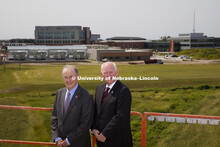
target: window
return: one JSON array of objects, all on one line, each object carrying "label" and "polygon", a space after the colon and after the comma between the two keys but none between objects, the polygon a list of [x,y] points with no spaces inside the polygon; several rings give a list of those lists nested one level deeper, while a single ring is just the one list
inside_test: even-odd
[{"label": "window", "polygon": [[37,41],[37,43],[42,44],[40,43],[44,43],[44,41]]},{"label": "window", "polygon": [[44,32],[38,32],[38,39],[44,39]]},{"label": "window", "polygon": [[61,32],[55,32],[54,35],[54,39],[61,39]]},{"label": "window", "polygon": [[70,43],[70,41],[63,41],[63,43]]},{"label": "window", "polygon": [[70,33],[68,32],[63,32],[62,35],[63,35],[63,39],[70,39]]},{"label": "window", "polygon": [[51,32],[46,32],[45,35],[46,33],[46,37],[44,38],[49,39],[53,39],[53,35],[52,37],[53,33]]},{"label": "window", "polygon": [[61,41],[54,41],[55,44],[61,44]]},{"label": "window", "polygon": [[79,37],[80,39],[84,39],[84,34],[82,30],[80,33],[79,31]]},{"label": "window", "polygon": [[75,39],[75,35],[74,32],[71,32],[71,39]]},{"label": "window", "polygon": [[121,58],[117,56],[117,57],[114,58],[117,60],[119,60]]},{"label": "window", "polygon": [[129,56],[126,56],[125,59],[128,60],[129,60]]},{"label": "window", "polygon": [[49,44],[53,43],[53,41],[46,41],[47,44]]}]

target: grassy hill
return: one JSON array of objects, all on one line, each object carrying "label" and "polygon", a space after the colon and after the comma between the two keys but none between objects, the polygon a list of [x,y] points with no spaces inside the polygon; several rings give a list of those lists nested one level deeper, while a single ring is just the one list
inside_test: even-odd
[{"label": "grassy hill", "polygon": [[[155,112],[170,113],[187,114],[210,115],[220,116],[220,85],[220,64],[212,64],[210,65],[118,65],[119,75],[123,77],[144,77],[157,77],[160,79],[155,81],[143,80],[123,81],[130,89],[132,93],[132,111],[145,112]],[[0,72],[0,105],[7,105],[28,106],[39,107],[52,107],[54,102],[56,90],[64,86],[61,75],[62,68],[64,64],[23,64],[19,72],[17,64],[6,65],[6,73]],[[191,146],[218,146],[220,143],[220,125],[216,126],[192,124],[182,124],[162,122],[155,122],[147,121],[147,146],[176,146],[180,147]],[[51,112],[47,112],[28,110],[12,110],[0,109],[0,135],[0,139],[32,140],[35,141],[52,141],[50,126]],[[100,65],[86,65],[73,63],[78,67],[80,76],[94,77],[99,76],[100,70]],[[134,142],[134,146],[140,147],[140,118],[136,116],[132,116],[132,131]],[[95,81],[90,80],[86,81],[80,80],[79,84],[94,95],[96,86],[103,82]],[[0,146],[16,146],[11,144],[0,144]],[[0,69],[4,69],[1,65]]]},{"label": "grassy hill", "polygon": [[187,50],[182,50],[179,52],[177,52],[178,57],[179,56],[182,55],[186,55],[193,58],[194,59],[220,59],[220,49],[191,49]]}]

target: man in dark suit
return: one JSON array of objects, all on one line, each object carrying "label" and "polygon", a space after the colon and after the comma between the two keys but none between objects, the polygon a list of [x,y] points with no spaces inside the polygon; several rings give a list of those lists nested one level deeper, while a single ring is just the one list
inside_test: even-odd
[{"label": "man in dark suit", "polygon": [[131,99],[131,94],[127,86],[126,86],[117,79],[118,73],[115,63],[111,62],[107,62],[102,64],[101,69],[101,74],[105,81],[105,84],[102,84],[97,87],[95,95],[95,109],[93,121],[92,130],[93,134],[97,137],[97,143],[98,147],[129,147],[133,146],[132,139],[130,124],[130,115],[131,103],[132,97]]},{"label": "man in dark suit", "polygon": [[89,130],[91,126],[93,117],[94,107],[94,103],[92,95],[88,94],[90,93],[78,85],[77,79],[78,75],[78,71],[75,66],[67,65],[63,69],[62,74],[64,82],[66,87],[58,90],[57,92],[52,114],[51,125],[53,138],[57,145],[61,147],[63,146],[80,147],[91,147],[90,133]]}]

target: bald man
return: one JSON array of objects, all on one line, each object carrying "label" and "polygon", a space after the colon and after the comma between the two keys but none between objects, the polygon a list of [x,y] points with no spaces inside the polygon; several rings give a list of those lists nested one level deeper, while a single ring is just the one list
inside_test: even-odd
[{"label": "bald man", "polygon": [[117,81],[118,71],[116,65],[112,62],[106,62],[101,65],[101,75],[104,79],[105,83],[98,86],[96,90],[95,97],[95,109],[93,122],[92,129],[93,134],[97,137],[97,143],[98,147],[132,147],[133,145],[132,141],[132,137],[130,125],[130,121],[131,99],[132,101],[131,94],[129,88],[122,83],[118,79]]}]

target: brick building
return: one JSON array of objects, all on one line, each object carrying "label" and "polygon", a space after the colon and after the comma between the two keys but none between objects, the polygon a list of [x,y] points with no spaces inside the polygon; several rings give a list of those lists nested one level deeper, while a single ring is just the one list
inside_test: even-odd
[{"label": "brick building", "polygon": [[152,50],[143,49],[141,50],[134,50],[116,49],[91,49],[87,51],[89,52],[89,58],[98,61],[102,61],[103,59],[111,61],[126,61],[143,60],[148,60],[152,54]]},{"label": "brick building", "polygon": [[135,37],[111,37],[113,38],[108,38],[104,41],[102,41],[98,43],[95,44],[109,45],[107,46],[111,47],[118,47],[122,49],[143,49],[145,48],[145,44],[146,40],[145,38]]}]

